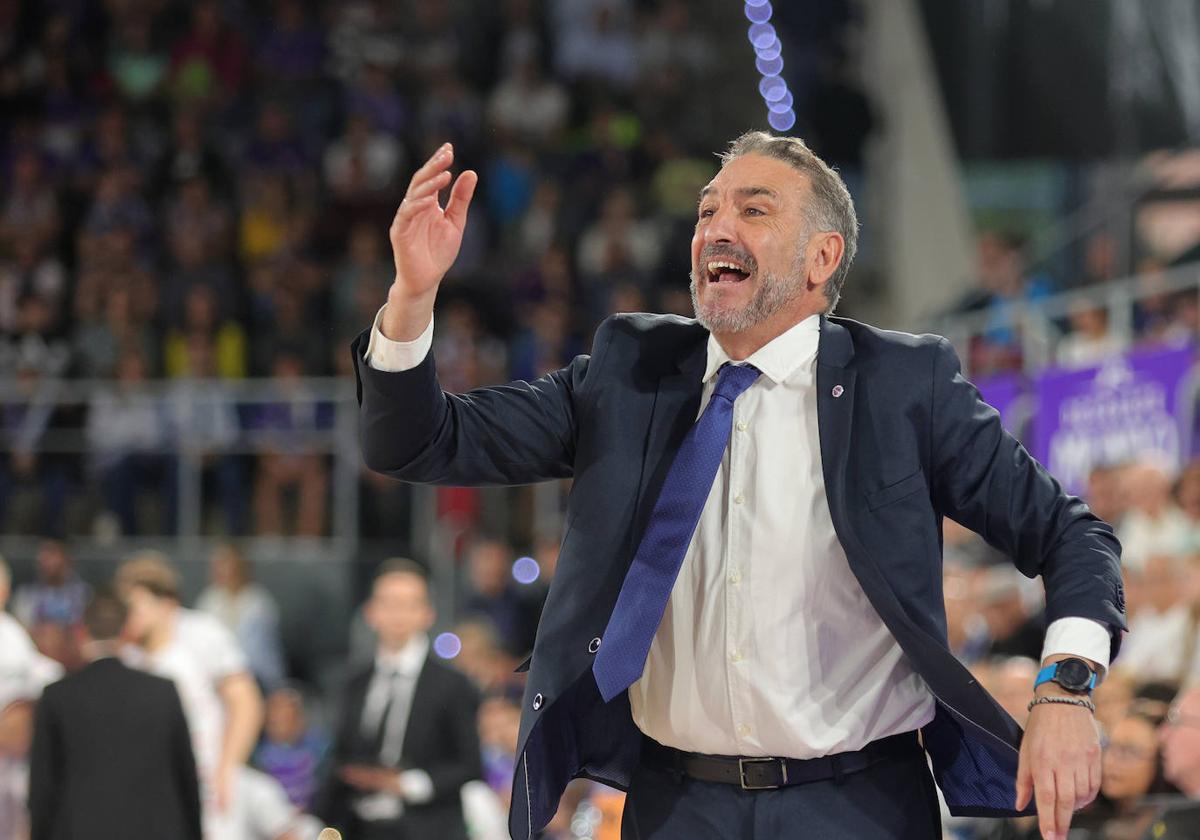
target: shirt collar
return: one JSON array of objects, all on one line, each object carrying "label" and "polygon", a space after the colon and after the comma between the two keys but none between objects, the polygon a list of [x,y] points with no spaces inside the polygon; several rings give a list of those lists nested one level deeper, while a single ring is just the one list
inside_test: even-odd
[{"label": "shirt collar", "polygon": [[418,675],[423,665],[429,649],[429,638],[424,634],[418,634],[408,641],[399,651],[391,652],[380,650],[376,654],[375,664],[376,670],[382,672],[389,672],[398,671],[405,676],[414,677]]},{"label": "shirt collar", "polygon": [[[793,326],[769,342],[744,361],[752,365],[775,384],[784,382],[803,366],[811,362],[815,357],[818,349],[820,334],[820,315],[814,314]],[[715,377],[724,363],[734,362],[710,332],[707,347],[707,364],[703,380],[705,384]]]}]

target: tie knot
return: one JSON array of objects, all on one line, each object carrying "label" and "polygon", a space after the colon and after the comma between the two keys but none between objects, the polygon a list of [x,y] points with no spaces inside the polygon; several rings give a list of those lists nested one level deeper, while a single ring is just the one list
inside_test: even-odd
[{"label": "tie knot", "polygon": [[721,396],[732,402],[749,388],[760,375],[760,371],[752,365],[737,365],[726,363],[719,371],[718,377],[713,396]]}]

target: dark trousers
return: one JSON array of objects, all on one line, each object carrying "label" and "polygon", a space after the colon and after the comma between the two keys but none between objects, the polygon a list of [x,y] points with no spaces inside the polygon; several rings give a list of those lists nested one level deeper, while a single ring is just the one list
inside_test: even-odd
[{"label": "dark trousers", "polygon": [[621,839],[628,840],[937,840],[941,838],[940,812],[933,781],[923,752],[915,747],[911,755],[887,757],[859,772],[844,776],[840,782],[828,780],[770,790],[746,791],[734,785],[700,781],[641,764],[631,780],[622,818]]}]

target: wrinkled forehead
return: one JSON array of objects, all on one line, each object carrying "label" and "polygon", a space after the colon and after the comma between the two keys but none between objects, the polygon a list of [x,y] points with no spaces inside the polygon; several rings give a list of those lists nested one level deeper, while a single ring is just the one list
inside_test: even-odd
[{"label": "wrinkled forehead", "polygon": [[720,199],[726,197],[762,197],[772,199],[782,204],[806,202],[809,191],[809,183],[807,175],[786,161],[757,154],[749,154],[734,159],[725,164],[711,181],[700,190],[700,200],[710,197]]}]

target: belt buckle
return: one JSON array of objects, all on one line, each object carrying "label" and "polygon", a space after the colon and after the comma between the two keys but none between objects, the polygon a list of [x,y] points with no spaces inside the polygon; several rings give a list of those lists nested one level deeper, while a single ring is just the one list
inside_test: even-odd
[{"label": "belt buckle", "polygon": [[[751,758],[738,758],[740,787],[744,790],[758,790],[777,789],[788,782],[786,760],[772,757],[753,757]],[[782,784],[752,785],[747,783],[746,772],[746,764],[755,764],[772,763],[779,762],[782,775]]]}]

